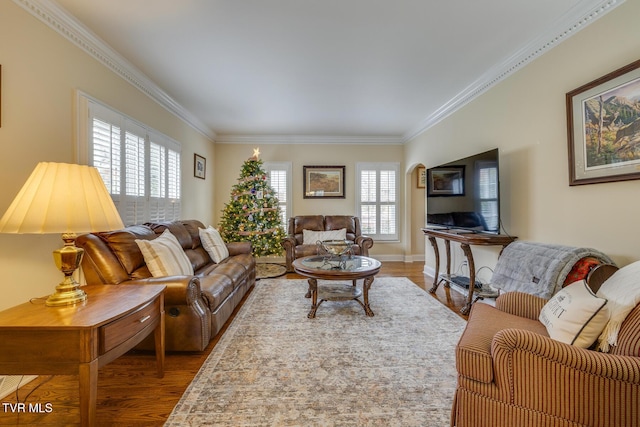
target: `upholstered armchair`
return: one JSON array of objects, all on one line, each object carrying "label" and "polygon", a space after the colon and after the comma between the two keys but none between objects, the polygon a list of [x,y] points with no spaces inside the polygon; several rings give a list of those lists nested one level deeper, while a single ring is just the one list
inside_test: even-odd
[{"label": "upholstered armchair", "polygon": [[[480,303],[473,305],[467,325],[456,349],[456,363],[458,382],[452,410],[451,425],[459,427],[565,426],[616,426],[640,427],[640,303],[636,306],[623,323],[618,336],[618,344],[607,354],[566,344],[549,338],[546,328],[537,319],[546,300],[532,295],[518,292],[508,292],[497,298],[495,307]],[[588,279],[589,286],[594,289],[616,269],[605,265],[595,269]]]},{"label": "upholstered armchair", "polygon": [[346,229],[346,239],[354,242],[352,248],[355,255],[369,256],[369,250],[373,245],[373,239],[368,236],[362,235],[360,221],[357,216],[335,215],[329,216],[315,215],[297,216],[289,218],[288,227],[288,234],[283,242],[283,247],[286,254],[286,265],[287,271],[293,271],[292,264],[295,259],[306,256],[317,255],[317,247],[316,242],[304,242],[304,230],[317,231],[332,231]]}]

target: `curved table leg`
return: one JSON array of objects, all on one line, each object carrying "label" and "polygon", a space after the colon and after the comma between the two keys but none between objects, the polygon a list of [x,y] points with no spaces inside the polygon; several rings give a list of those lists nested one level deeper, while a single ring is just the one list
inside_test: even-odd
[{"label": "curved table leg", "polygon": [[460,313],[464,315],[468,314],[471,308],[473,302],[473,298],[475,287],[475,266],[473,256],[469,245],[465,244],[461,244],[461,248],[463,251],[467,259],[469,267],[469,289],[466,304],[460,309]]},{"label": "curved table leg", "polygon": [[435,237],[429,236],[428,239],[432,246],[434,251],[435,260],[434,273],[434,278],[432,287],[429,290],[430,293],[435,293],[439,285],[439,271],[440,259],[438,246]]},{"label": "curved table leg", "polygon": [[308,281],[309,286],[308,293],[311,297],[312,301],[311,309],[308,314],[308,318],[315,318],[316,312],[318,307],[317,300],[318,295],[317,286],[317,279],[309,278]]},{"label": "curved table leg", "polygon": [[374,280],[374,276],[370,276],[366,278],[365,277],[363,284],[363,297],[364,305],[363,305],[365,312],[367,316],[371,317],[375,316],[369,305],[368,296],[368,292]]}]

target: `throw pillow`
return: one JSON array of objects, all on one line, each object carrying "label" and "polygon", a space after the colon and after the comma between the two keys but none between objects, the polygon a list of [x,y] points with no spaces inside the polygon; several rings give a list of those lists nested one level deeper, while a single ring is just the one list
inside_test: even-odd
[{"label": "throw pillow", "polygon": [[570,284],[554,295],[545,305],[541,311],[539,317],[540,322],[545,326],[550,337],[558,341],[584,348],[590,347],[596,340],[607,323],[609,314],[606,299],[597,297],[584,280]]},{"label": "throw pillow", "polygon": [[315,244],[319,241],[332,240],[346,240],[346,228],[336,230],[318,231],[303,229],[303,244]]},{"label": "throw pillow", "polygon": [[204,248],[215,263],[219,263],[223,260],[229,257],[229,251],[218,230],[210,226],[205,229],[199,228],[199,233],[202,244]]},{"label": "throw pillow", "polygon": [[603,283],[597,293],[598,296],[609,300],[610,309],[610,318],[604,330],[599,338],[599,344],[598,349],[604,352],[608,352],[611,345],[615,346],[617,342],[618,333],[623,322],[636,305],[640,302],[640,261],[637,261],[618,270],[608,279]]},{"label": "throw pillow", "polygon": [[159,277],[179,275],[193,275],[194,273],[192,265],[176,237],[167,229],[160,236],[153,240],[147,240],[137,239],[135,240],[143,255],[145,262],[153,277]]}]

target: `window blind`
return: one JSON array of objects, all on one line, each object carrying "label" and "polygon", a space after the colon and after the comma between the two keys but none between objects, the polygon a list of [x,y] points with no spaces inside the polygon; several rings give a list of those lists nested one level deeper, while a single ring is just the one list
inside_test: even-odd
[{"label": "window blind", "polygon": [[397,222],[398,202],[398,185],[399,163],[358,163],[357,168],[357,200],[358,210],[361,221],[362,232],[378,240],[398,240]]}]

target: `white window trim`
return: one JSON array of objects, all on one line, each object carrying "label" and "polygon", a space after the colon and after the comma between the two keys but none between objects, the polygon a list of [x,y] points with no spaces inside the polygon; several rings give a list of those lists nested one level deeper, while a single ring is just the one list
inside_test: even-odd
[{"label": "white window trim", "polygon": [[[361,201],[361,171],[366,170],[375,170],[379,172],[381,170],[393,170],[395,173],[395,211],[396,216],[395,233],[391,234],[376,234],[366,233],[376,241],[387,242],[395,242],[399,241],[401,212],[400,211],[400,162],[360,162],[356,163],[355,202],[357,215],[361,216],[361,208],[363,204]],[[379,181],[377,187],[378,193],[376,206],[378,206],[377,213],[380,214],[380,204],[379,194],[380,188]],[[380,225],[379,217],[376,224]]]},{"label": "white window trim", "polygon": [[288,225],[288,219],[292,217],[293,208],[292,185],[292,162],[264,162],[263,165],[266,172],[273,170],[282,170],[286,171],[286,190],[287,194],[285,202],[286,208],[285,216],[286,220],[284,221],[283,226],[286,233]]}]

